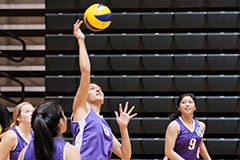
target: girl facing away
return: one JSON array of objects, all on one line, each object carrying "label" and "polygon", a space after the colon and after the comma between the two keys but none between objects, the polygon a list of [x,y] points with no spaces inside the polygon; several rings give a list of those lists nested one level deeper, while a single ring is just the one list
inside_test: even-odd
[{"label": "girl facing away", "polygon": [[77,149],[72,145],[68,143],[63,139],[61,135],[66,131],[67,125],[67,121],[61,106],[60,104],[54,101],[50,101],[40,105],[33,113],[32,122],[32,126],[34,133],[34,138],[27,147],[23,149],[18,159],[21,160],[80,160],[80,155]]},{"label": "girl facing away", "polygon": [[177,106],[178,111],[177,114],[173,114],[169,117],[171,121],[167,128],[165,138],[165,153],[166,157],[163,159],[168,160],[198,160],[199,158],[199,151],[204,160],[211,160],[205,145],[203,141],[203,136],[205,132],[206,127],[204,123],[199,121],[194,117],[194,113],[196,110],[196,99],[194,95],[190,93],[186,93],[179,96]]}]

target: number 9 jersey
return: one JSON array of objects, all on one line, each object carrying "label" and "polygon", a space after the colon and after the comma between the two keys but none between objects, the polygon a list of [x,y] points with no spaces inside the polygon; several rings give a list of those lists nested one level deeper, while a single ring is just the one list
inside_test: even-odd
[{"label": "number 9 jersey", "polygon": [[198,150],[203,137],[203,131],[200,125],[199,121],[194,118],[193,121],[193,125],[194,127],[192,131],[184,122],[181,118],[181,116],[174,121],[177,121],[178,125],[179,125],[180,131],[176,140],[174,151],[178,154],[183,158],[189,160],[194,160],[198,159]]}]

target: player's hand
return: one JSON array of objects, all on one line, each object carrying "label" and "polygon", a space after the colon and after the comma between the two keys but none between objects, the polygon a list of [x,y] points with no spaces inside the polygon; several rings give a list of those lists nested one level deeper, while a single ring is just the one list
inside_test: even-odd
[{"label": "player's hand", "polygon": [[73,28],[73,33],[75,37],[79,40],[84,40],[85,38],[85,36],[82,32],[80,28],[83,22],[84,21],[80,20],[82,21],[78,20],[74,23]]},{"label": "player's hand", "polygon": [[132,106],[130,110],[128,112],[128,102],[126,102],[125,105],[124,110],[123,110],[121,102],[119,105],[119,115],[117,111],[115,111],[116,119],[117,122],[120,128],[123,127],[121,128],[125,128],[127,127],[130,120],[138,114],[136,113],[135,113],[131,115],[132,111],[134,110],[135,106]]}]

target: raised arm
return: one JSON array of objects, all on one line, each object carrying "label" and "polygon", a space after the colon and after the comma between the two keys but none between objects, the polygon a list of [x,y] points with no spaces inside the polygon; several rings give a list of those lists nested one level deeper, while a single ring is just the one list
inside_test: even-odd
[{"label": "raised arm", "polygon": [[84,22],[82,21],[77,20],[73,26],[73,33],[75,37],[77,40],[79,47],[79,64],[81,75],[80,85],[79,86],[76,94],[74,100],[72,108],[73,110],[73,120],[76,121],[77,121],[83,118],[89,110],[88,106],[86,104],[88,95],[88,91],[90,82],[90,71],[91,71],[90,67],[90,63],[88,55],[86,48],[85,41],[85,36],[82,32],[80,28],[81,24]]},{"label": "raised arm", "polygon": [[120,131],[121,135],[121,138],[122,144],[117,140],[115,136],[113,136],[113,153],[114,153],[121,158],[126,160],[131,158],[132,151],[131,146],[128,130],[128,124],[131,119],[138,114],[136,113],[135,113],[131,115],[131,113],[135,107],[133,106],[128,112],[128,102],[126,102],[124,110],[123,111],[122,106],[123,105],[119,104],[119,114],[115,110],[116,119],[119,126]]}]

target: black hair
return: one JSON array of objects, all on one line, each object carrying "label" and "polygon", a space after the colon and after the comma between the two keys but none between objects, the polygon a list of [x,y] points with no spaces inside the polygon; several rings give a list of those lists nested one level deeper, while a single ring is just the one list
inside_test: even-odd
[{"label": "black hair", "polygon": [[54,101],[50,101],[40,105],[34,112],[32,118],[32,126],[34,133],[34,144],[36,160],[51,160],[53,155],[54,150],[53,143],[53,139],[60,134],[60,131],[58,125],[59,121],[63,116],[63,111],[61,106],[58,102]]},{"label": "black hair", "polygon": [[10,114],[8,110],[5,105],[0,104],[0,118],[1,116],[0,121],[0,125],[1,125],[3,130],[1,131],[3,131],[8,128],[9,128],[10,124]]},{"label": "black hair", "polygon": [[[186,94],[181,94],[178,98],[177,104],[177,108],[179,108],[181,102],[184,97],[189,96],[192,98],[196,106],[196,98],[194,94],[192,93],[184,93]],[[169,117],[170,121],[172,121],[176,119],[181,116],[181,112],[177,110],[177,112],[176,113],[172,113]]]}]

